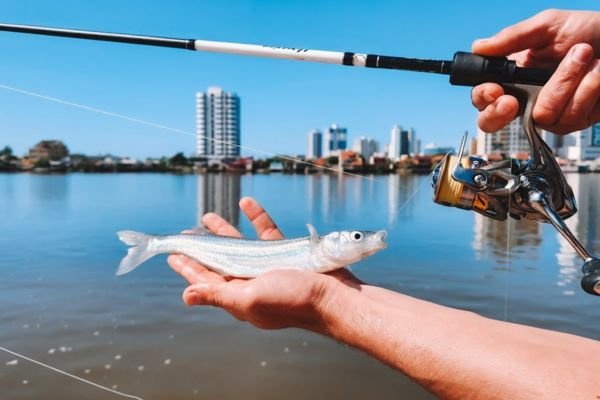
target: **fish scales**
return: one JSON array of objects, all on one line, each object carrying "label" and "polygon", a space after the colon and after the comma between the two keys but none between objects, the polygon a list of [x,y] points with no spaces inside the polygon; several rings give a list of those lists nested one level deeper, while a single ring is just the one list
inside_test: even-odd
[{"label": "fish scales", "polygon": [[179,253],[192,258],[223,275],[228,275],[234,270],[237,277],[252,277],[269,270],[286,268],[311,269],[311,247],[309,238],[301,238],[289,240],[272,240],[268,241],[258,240],[238,239],[213,235],[175,235],[171,236],[159,236],[152,238],[148,248],[167,253]]},{"label": "fish scales", "polygon": [[328,272],[359,261],[386,247],[386,231],[338,231],[319,236],[312,225],[307,225],[310,233],[308,237],[280,240],[257,240],[228,237],[210,234],[151,235],[130,231],[118,231],[119,238],[130,247],[127,255],[120,263],[117,275],[125,274],[155,255],[165,253],[174,253],[186,255],[221,275],[248,278],[276,269],[298,269],[319,272]]}]

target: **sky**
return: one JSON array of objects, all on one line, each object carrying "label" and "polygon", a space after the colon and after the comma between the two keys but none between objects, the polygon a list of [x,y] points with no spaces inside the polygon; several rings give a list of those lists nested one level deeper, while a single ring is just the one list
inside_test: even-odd
[{"label": "sky", "polygon": [[[447,76],[218,54],[0,32],[0,84],[97,108],[191,132],[195,131],[195,93],[214,85],[237,93],[241,99],[242,145],[272,153],[305,154],[307,132],[315,128],[323,130],[334,122],[347,127],[350,144],[358,136],[373,137],[384,145],[394,124],[415,129],[422,143],[457,146],[464,131],[476,132],[476,113],[470,103],[469,88],[450,86]],[[582,9],[600,9],[598,0],[542,1],[468,1],[456,2],[425,0],[408,2],[392,1],[267,0],[259,1],[192,1],[56,0],[50,1],[0,0],[1,22],[175,37],[262,44],[268,45],[450,60],[456,50],[469,50],[473,40],[492,35],[501,29],[547,8]],[[41,139],[62,139],[72,152],[94,155],[109,153],[140,158],[194,152],[195,145],[193,136],[183,135],[9,91],[0,88],[0,146],[9,145],[20,156]]]}]

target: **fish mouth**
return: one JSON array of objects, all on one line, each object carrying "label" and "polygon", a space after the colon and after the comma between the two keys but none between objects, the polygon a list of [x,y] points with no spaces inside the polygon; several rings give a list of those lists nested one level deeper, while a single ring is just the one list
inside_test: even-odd
[{"label": "fish mouth", "polygon": [[387,231],[385,230],[380,230],[375,233],[373,237],[373,242],[375,246],[376,250],[375,251],[381,250],[387,248],[388,244],[384,241],[387,237]]},{"label": "fish mouth", "polygon": [[[381,242],[385,244],[385,240],[387,237],[387,231],[385,230],[381,230],[375,233],[375,237],[377,237]],[[387,244],[386,245],[387,247]]]},{"label": "fish mouth", "polygon": [[362,256],[367,257],[376,253],[388,247],[388,245],[385,241],[388,232],[384,230],[380,230],[375,233],[372,238],[371,243],[371,248],[364,252]]}]

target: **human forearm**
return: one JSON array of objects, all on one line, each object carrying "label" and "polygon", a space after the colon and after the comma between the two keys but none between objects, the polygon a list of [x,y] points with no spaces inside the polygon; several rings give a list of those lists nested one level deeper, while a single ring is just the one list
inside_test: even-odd
[{"label": "human forearm", "polygon": [[327,335],[364,351],[414,379],[438,395],[445,398],[596,398],[600,393],[600,385],[596,369],[600,354],[600,345],[593,341],[569,335],[487,319],[472,313],[440,306],[383,289],[365,285],[357,290],[336,284],[330,295],[325,295],[321,311]]}]

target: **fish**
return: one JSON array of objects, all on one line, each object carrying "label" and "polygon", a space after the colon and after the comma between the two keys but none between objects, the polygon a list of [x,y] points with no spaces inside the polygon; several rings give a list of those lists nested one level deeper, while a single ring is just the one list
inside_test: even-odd
[{"label": "fish", "polygon": [[387,247],[385,240],[387,235],[386,230],[374,231],[336,231],[320,236],[312,225],[307,224],[310,236],[291,239],[273,240],[259,240],[222,236],[208,233],[196,234],[152,235],[131,231],[117,231],[118,238],[130,247],[127,254],[120,263],[116,275],[123,275],[133,270],[155,255],[166,253],[175,253],[187,256],[197,261],[216,273],[225,276],[244,278],[254,278],[266,272],[279,269],[287,269],[306,270],[324,273],[353,264]]}]

